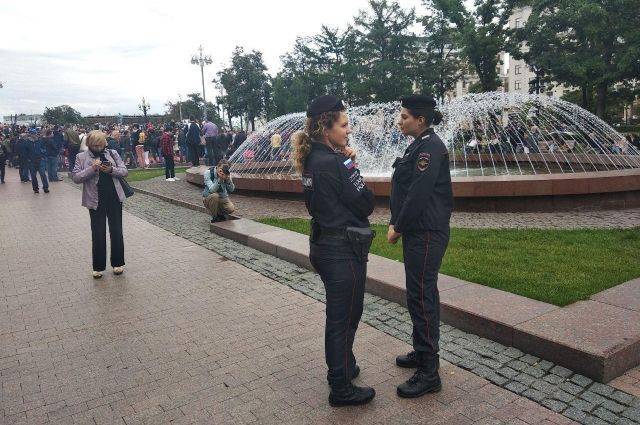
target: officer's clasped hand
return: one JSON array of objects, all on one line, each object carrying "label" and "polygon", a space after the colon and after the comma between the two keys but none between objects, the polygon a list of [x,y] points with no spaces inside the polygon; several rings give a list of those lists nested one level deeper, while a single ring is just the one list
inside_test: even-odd
[{"label": "officer's clasped hand", "polygon": [[343,156],[344,155],[348,157],[353,161],[355,161],[356,156],[356,152],[354,148],[347,146],[342,149]]}]

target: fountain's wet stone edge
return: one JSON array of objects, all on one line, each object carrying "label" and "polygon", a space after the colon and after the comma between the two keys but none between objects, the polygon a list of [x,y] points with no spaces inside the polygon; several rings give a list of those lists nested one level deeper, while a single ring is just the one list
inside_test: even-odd
[{"label": "fountain's wet stone edge", "polygon": [[[540,212],[615,209],[620,209],[640,207],[640,169],[621,170],[566,174],[470,177],[452,177],[456,211],[513,212]],[[241,175],[233,177],[237,190],[247,192],[278,193],[286,195],[298,195],[302,193],[301,181],[293,176],[286,174],[269,176],[251,176]],[[392,189],[389,177],[365,177],[368,186],[378,198],[388,198]],[[208,167],[202,166],[189,168],[186,173],[187,182],[202,186],[204,173]]]},{"label": "fountain's wet stone edge", "polygon": [[[607,290],[587,301],[579,302],[562,308],[441,274],[438,283],[441,300],[441,321],[459,329],[515,348],[576,371],[598,382],[607,382],[640,364],[640,300],[630,305],[617,305],[615,300],[628,299],[638,292],[640,278],[618,286],[607,296]],[[212,232],[310,270],[308,238],[304,235],[245,219],[240,219],[210,225]],[[367,273],[367,292],[405,306],[404,264],[371,254]]]}]

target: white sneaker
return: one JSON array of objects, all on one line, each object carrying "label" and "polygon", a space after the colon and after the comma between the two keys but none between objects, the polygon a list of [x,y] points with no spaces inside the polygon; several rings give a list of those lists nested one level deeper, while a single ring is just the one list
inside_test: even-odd
[{"label": "white sneaker", "polygon": [[124,271],[124,267],[120,266],[122,267],[114,267],[113,270],[114,275],[121,275]]},{"label": "white sneaker", "polygon": [[174,180],[176,181],[180,181],[181,179],[177,177],[175,177]]},{"label": "white sneaker", "polygon": [[172,178],[167,178],[166,181],[176,181]]},{"label": "white sneaker", "polygon": [[92,275],[94,279],[98,279],[102,278],[102,272],[97,271],[93,271],[93,274]]}]

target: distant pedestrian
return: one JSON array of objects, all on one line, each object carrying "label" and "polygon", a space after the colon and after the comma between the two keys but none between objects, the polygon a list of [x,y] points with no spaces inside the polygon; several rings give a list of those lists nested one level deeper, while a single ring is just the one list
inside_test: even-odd
[{"label": "distant pedestrian", "polygon": [[19,164],[19,173],[21,182],[25,183],[30,181],[29,174],[31,166],[30,163],[30,145],[32,142],[28,138],[27,134],[21,133],[16,144]]},{"label": "distant pedestrian", "polygon": [[37,176],[39,173],[41,180],[43,189],[45,193],[49,193],[49,184],[46,172],[46,151],[44,138],[38,136],[36,133],[32,133],[29,137],[30,143],[27,144],[27,155],[29,160],[32,188],[35,194],[39,193],[39,185]]},{"label": "distant pedestrian", "polygon": [[0,184],[4,184],[5,182],[5,167],[6,161],[8,157],[9,152],[8,141],[1,139],[0,140]]},{"label": "distant pedestrian", "polygon": [[174,143],[173,136],[171,128],[167,126],[162,134],[161,139],[161,145],[160,149],[165,161],[165,173],[166,181],[176,181],[175,174],[174,151]]},{"label": "distant pedestrian", "polygon": [[69,126],[67,126],[64,135],[65,140],[67,145],[68,161],[69,164],[68,169],[71,173],[74,167],[76,157],[79,152],[80,148],[80,139],[78,133]]},{"label": "distant pedestrian", "polygon": [[87,137],[87,144],[88,150],[78,155],[73,173],[73,181],[78,184],[83,183],[82,205],[89,209],[91,223],[92,241],[93,277],[99,279],[106,267],[106,224],[108,220],[109,226],[111,253],[111,265],[116,276],[124,272],[124,246],[122,222],[122,203],[125,197],[119,178],[127,176],[128,171],[124,163],[116,151],[105,149],[107,144],[105,133],[94,129]]},{"label": "distant pedestrian", "polygon": [[191,117],[186,139],[190,156],[191,156],[190,160],[193,166],[199,166],[199,156],[200,134],[200,128],[197,123],[194,117],[192,115]]}]

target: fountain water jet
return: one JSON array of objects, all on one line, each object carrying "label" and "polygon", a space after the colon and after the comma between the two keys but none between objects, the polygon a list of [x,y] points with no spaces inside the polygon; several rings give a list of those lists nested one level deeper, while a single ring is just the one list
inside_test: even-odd
[{"label": "fountain water jet", "polygon": [[[440,106],[444,119],[435,129],[448,147],[457,208],[480,210],[534,210],[625,207],[640,205],[640,154],[624,137],[600,119],[576,105],[546,96],[492,92],[465,96]],[[291,135],[304,127],[305,116],[302,112],[276,118],[249,136],[230,158],[237,186],[248,190],[286,192],[301,192],[299,181],[289,160]],[[358,150],[358,167],[378,196],[388,196],[391,165],[396,157],[401,155],[410,141],[400,133],[396,125],[399,102],[350,107],[348,111],[353,132],[350,143]],[[281,149],[270,149],[270,138],[275,132],[282,136]]]}]

